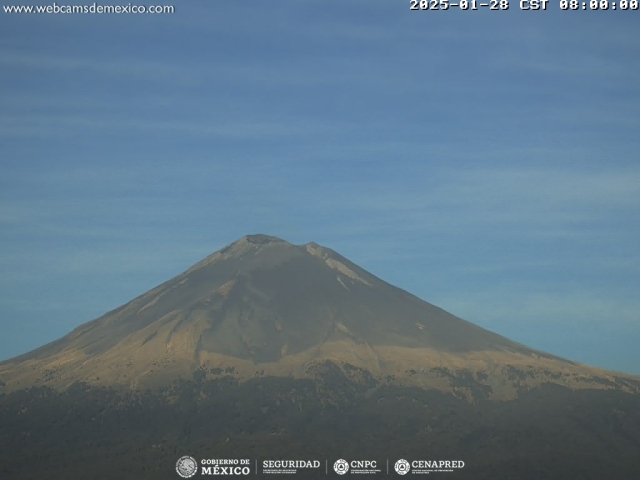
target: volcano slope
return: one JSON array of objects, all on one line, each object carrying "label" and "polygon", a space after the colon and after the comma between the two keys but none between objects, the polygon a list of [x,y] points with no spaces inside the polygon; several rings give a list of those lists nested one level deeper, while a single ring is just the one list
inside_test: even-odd
[{"label": "volcano slope", "polygon": [[173,465],[180,456],[190,454],[197,458],[303,459],[374,458],[381,465],[400,459],[457,459],[465,461],[465,468],[437,475],[461,478],[635,478],[640,472],[640,378],[582,365],[532,349],[473,325],[380,280],[333,251],[313,243],[297,246],[267,235],[249,235],[216,252],[178,276],[50,344],[0,364],[0,477],[22,478],[178,478]]}]

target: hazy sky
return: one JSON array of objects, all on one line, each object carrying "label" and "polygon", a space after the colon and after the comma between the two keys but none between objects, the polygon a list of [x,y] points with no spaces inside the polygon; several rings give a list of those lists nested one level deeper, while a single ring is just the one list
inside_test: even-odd
[{"label": "hazy sky", "polygon": [[463,318],[538,349],[597,366],[640,374],[640,11],[559,11],[557,0],[544,12],[521,12],[513,0],[509,11],[409,11],[409,1],[349,0],[205,1],[175,0],[175,15],[0,15],[0,358],[9,358],[53,340],[177,274],[206,255],[248,233],[267,233],[298,244],[314,241],[332,248],[376,275]]}]

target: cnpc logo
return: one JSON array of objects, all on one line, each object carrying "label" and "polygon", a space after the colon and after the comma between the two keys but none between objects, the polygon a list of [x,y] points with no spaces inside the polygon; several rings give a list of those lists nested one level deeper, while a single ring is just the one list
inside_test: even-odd
[{"label": "cnpc logo", "polygon": [[352,460],[350,463],[343,459],[338,459],[334,464],[334,470],[337,474],[342,475],[346,474],[350,469],[354,471],[354,473],[367,473],[361,471],[366,470],[373,470],[377,468],[377,464],[376,460]]},{"label": "cnpc logo", "polygon": [[338,459],[334,464],[334,470],[337,474],[341,475],[346,474],[349,470],[349,465],[347,461],[343,459]]}]

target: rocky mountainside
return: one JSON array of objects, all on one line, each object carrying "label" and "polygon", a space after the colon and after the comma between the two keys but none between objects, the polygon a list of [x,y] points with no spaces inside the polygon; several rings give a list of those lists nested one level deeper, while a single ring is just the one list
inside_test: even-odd
[{"label": "rocky mountainside", "polygon": [[526,347],[467,322],[382,281],[331,250],[312,243],[297,247],[274,237],[250,235],[209,256],[180,275],[42,348],[0,364],[0,479],[177,479],[176,461],[187,454],[199,459],[250,459],[252,478],[266,478],[259,469],[263,459],[317,460],[328,469],[296,473],[297,478],[339,477],[329,467],[339,459],[376,461],[378,466],[391,465],[389,477],[395,461],[462,460],[466,466],[454,472],[429,474],[459,479],[505,480],[637,478],[640,467],[640,378],[581,365]]},{"label": "rocky mountainside", "polygon": [[0,364],[0,380],[6,392],[41,384],[63,390],[75,382],[138,389],[163,387],[178,379],[191,379],[195,374],[212,379],[230,375],[241,381],[264,376],[314,378],[329,366],[337,368],[358,383],[369,377],[384,383],[433,389],[471,399],[479,395],[493,399],[510,399],[531,388],[550,383],[577,389],[610,389],[638,392],[637,378],[584,366],[529,348],[471,324],[377,278],[330,249],[312,243],[298,246],[267,235],[249,235],[214,253],[176,277],[46,346]]}]

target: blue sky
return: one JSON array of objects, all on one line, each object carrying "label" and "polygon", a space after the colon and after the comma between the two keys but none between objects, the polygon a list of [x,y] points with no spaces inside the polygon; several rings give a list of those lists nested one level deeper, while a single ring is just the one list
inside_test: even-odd
[{"label": "blue sky", "polygon": [[409,2],[385,0],[241,2],[180,0],[173,15],[0,15],[0,358],[9,358],[49,342],[175,275],[208,254],[248,233],[268,233],[295,243],[315,242],[331,247],[378,276],[461,317],[533,347],[596,366],[640,374],[640,76],[640,11],[562,12],[554,2],[546,12],[521,12],[513,1],[509,12],[409,12]]}]

